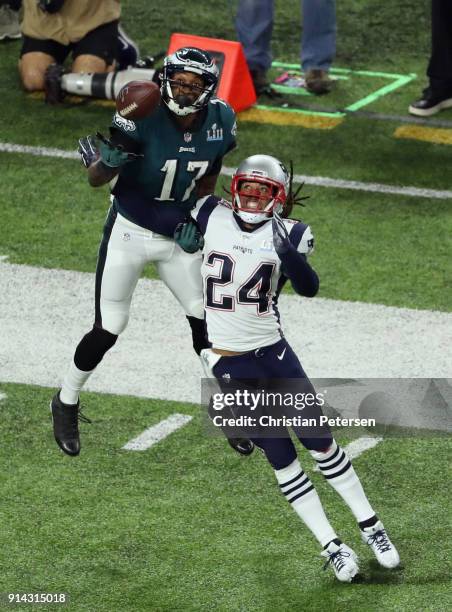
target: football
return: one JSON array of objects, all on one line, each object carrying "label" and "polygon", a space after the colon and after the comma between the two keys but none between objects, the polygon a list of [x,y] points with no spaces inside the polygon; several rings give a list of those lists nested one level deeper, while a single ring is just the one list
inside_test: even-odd
[{"label": "football", "polygon": [[151,114],[158,106],[160,102],[160,90],[157,84],[151,81],[137,80],[128,83],[121,88],[116,99],[116,107],[119,114],[126,119],[141,119]]}]

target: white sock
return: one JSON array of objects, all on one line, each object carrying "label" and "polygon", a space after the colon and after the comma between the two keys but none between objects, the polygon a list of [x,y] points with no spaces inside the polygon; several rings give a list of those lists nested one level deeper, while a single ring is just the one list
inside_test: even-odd
[{"label": "white sock", "polygon": [[359,523],[374,516],[375,513],[366,496],[360,481],[348,457],[343,449],[333,440],[333,444],[326,453],[314,451],[310,451],[310,453],[316,461],[322,473],[329,483],[342,498],[354,515]]},{"label": "white sock", "polygon": [[279,470],[275,470],[275,474],[281,490],[295,511],[317,539],[322,547],[326,545],[337,537],[325,514],[319,497],[310,480],[305,474],[301,468],[297,458],[288,466]]},{"label": "white sock", "polygon": [[72,405],[77,404],[79,397],[79,392],[94,370],[86,372],[78,369],[73,361],[72,361],[64,379],[59,396],[62,403]]}]

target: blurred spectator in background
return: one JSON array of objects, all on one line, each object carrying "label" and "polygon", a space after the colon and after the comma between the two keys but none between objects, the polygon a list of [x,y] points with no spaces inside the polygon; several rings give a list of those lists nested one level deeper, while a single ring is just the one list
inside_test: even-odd
[{"label": "blurred spectator in background", "polygon": [[21,0],[0,0],[0,41],[7,39],[16,39],[21,37],[21,33],[19,21],[19,11],[21,3]]},{"label": "blurred spectator in background", "polygon": [[[335,0],[302,0],[303,27],[301,45],[301,64],[304,74],[307,90],[315,94],[325,94],[331,90],[333,83],[328,74],[335,55],[336,45],[336,23]],[[273,0],[239,0],[235,24],[238,38],[243,46],[248,65],[250,69],[257,96],[269,90],[266,74],[271,65],[272,60],[271,49],[271,39],[273,26],[274,4]]]},{"label": "blurred spectator in background", "polygon": [[138,51],[130,39],[127,39],[118,24],[121,10],[119,0],[23,0],[23,20],[22,24],[23,42],[19,64],[19,70],[24,88],[29,91],[46,89],[46,100],[52,103],[60,100],[53,100],[52,83],[59,79],[63,71],[63,64],[70,52],[73,61],[71,70],[76,73],[100,73],[112,71],[121,61],[117,61],[121,54],[127,53],[129,61],[131,53],[136,60]]},{"label": "blurred spectator in background", "polygon": [[429,79],[429,86],[424,90],[421,98],[409,106],[409,113],[419,116],[429,116],[452,106],[452,0],[432,0],[431,34],[432,38],[431,55],[427,71]]}]

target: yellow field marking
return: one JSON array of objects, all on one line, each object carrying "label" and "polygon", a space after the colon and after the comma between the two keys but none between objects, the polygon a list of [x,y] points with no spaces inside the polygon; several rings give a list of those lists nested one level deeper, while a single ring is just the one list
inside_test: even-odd
[{"label": "yellow field marking", "polygon": [[[333,129],[343,121],[343,117],[340,116],[336,117],[327,115],[315,114],[310,114],[309,111],[302,112],[292,111],[279,111],[254,108],[250,108],[238,114],[238,120],[243,121],[277,125],[298,126],[313,129]],[[87,104],[110,108],[114,108],[115,104],[114,100],[100,99],[95,99],[87,97],[82,97],[74,95],[67,95],[63,101],[73,104]],[[28,96],[34,99],[44,99],[44,92],[33,92]]]},{"label": "yellow field marking", "polygon": [[317,114],[307,114],[296,112],[288,112],[251,108],[238,114],[239,121],[245,121],[261,123],[278,125],[297,126],[314,129],[333,129],[343,121],[343,117],[324,116]]},{"label": "yellow field marking", "polygon": [[428,127],[410,124],[410,125],[401,126],[396,129],[393,137],[405,139],[411,139],[435,143],[442,144],[452,144],[452,129]]},{"label": "yellow field marking", "polygon": [[[80,96],[68,94],[64,98],[64,102],[68,102],[72,104],[93,104],[97,106],[113,108],[115,105],[115,101],[106,99],[99,99],[91,98],[87,96]],[[44,92],[40,91],[36,91],[28,94],[30,98],[38,100],[44,100],[45,96]]]},{"label": "yellow field marking", "polygon": [[98,106],[110,108],[114,108],[115,106],[115,102],[114,100],[102,99],[97,99],[92,101]]}]

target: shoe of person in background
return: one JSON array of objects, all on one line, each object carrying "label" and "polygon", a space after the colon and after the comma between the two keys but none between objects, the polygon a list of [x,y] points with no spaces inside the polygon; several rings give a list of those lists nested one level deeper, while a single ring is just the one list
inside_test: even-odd
[{"label": "shoe of person in background", "polygon": [[256,96],[260,96],[262,94],[266,92],[270,89],[270,85],[267,79],[266,71],[261,69],[251,69],[250,72],[256,94]]},{"label": "shoe of person in background", "polygon": [[422,97],[410,105],[408,109],[410,113],[417,116],[426,117],[433,115],[444,109],[452,107],[452,91],[447,94],[440,94],[436,93],[429,87],[423,90]]},{"label": "shoe of person in background", "polygon": [[304,76],[305,80],[305,86],[308,91],[316,95],[320,95],[329,93],[332,89],[334,85],[334,81],[330,78],[327,71],[319,69],[313,69],[306,71]]},{"label": "shoe of person in background", "polygon": [[19,21],[19,14],[17,11],[13,11],[8,5],[0,5],[0,41],[6,39],[16,39],[21,37],[21,33]]},{"label": "shoe of person in background", "polygon": [[125,32],[120,24],[118,27],[118,70],[124,70],[131,66],[135,66],[139,58],[139,50],[138,46]]}]

